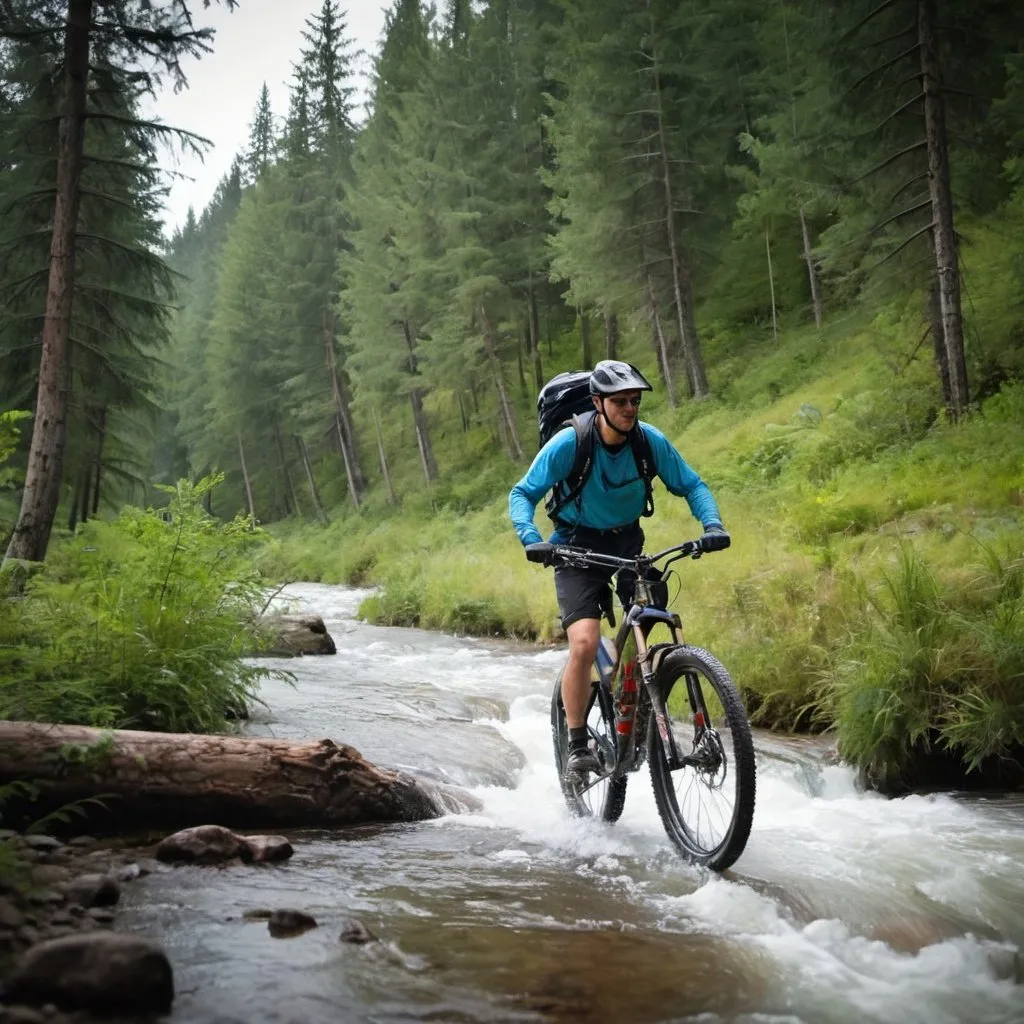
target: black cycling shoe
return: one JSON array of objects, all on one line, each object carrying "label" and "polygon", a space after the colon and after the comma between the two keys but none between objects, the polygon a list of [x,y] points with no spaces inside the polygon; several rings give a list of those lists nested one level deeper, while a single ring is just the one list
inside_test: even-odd
[{"label": "black cycling shoe", "polygon": [[567,759],[565,771],[567,775],[582,776],[589,772],[598,772],[602,771],[602,766],[595,752],[588,747],[570,749]]}]

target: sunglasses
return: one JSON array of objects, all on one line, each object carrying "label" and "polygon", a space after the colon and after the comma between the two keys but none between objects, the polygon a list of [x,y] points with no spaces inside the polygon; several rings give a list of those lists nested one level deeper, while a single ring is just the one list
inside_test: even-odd
[{"label": "sunglasses", "polygon": [[627,405],[637,409],[641,403],[641,396],[637,395],[632,397],[619,397],[613,396],[605,399],[617,408],[625,408]]}]

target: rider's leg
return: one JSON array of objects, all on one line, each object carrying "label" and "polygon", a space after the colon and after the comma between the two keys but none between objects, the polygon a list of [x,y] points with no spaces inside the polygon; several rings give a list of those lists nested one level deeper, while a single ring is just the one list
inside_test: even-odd
[{"label": "rider's leg", "polygon": [[561,690],[567,725],[571,729],[584,726],[587,702],[589,698],[592,669],[600,637],[600,620],[595,618],[582,618],[570,624],[567,629],[569,649],[568,661],[563,673]]}]

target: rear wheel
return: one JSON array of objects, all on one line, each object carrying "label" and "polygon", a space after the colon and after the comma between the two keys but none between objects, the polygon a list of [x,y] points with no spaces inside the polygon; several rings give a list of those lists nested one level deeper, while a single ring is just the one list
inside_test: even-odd
[{"label": "rear wheel", "polygon": [[[605,778],[585,788],[565,774],[569,740],[564,708],[561,695],[562,673],[558,674],[553,691],[551,707],[551,721],[556,767],[561,788],[568,807],[573,814],[580,817],[598,817],[607,822],[617,821],[623,811],[627,780],[625,776],[614,780]],[[616,749],[615,734],[609,696],[608,707],[603,707],[596,684],[592,689],[587,715],[587,723],[591,744],[603,766],[602,772],[610,772],[615,765]],[[587,776],[586,784],[593,783],[595,776]]]},{"label": "rear wheel", "polygon": [[648,748],[651,777],[658,810],[669,838],[687,859],[720,871],[731,866],[742,853],[751,830],[755,802],[756,773],[754,751],[748,719],[738,693],[725,668],[708,652],[694,647],[680,647],[665,655],[658,669],[657,682],[667,710],[668,723],[678,758],[688,762],[676,768],[669,763],[670,743],[662,736],[653,713],[648,726]]}]

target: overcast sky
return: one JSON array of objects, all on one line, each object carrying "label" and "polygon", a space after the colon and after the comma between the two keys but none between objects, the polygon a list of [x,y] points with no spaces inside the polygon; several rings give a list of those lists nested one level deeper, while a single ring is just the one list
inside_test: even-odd
[{"label": "overcast sky", "polygon": [[[166,228],[168,234],[183,222],[190,204],[200,214],[237,153],[247,145],[248,129],[263,81],[267,83],[275,119],[286,115],[293,65],[305,43],[301,35],[306,19],[320,11],[323,0],[242,0],[231,14],[220,4],[204,10],[198,0],[192,6],[197,26],[216,27],[213,52],[183,65],[190,87],[176,95],[169,89],[159,96],[153,108],[163,122],[195,133],[213,141],[203,161],[178,154],[164,156],[165,164],[195,180],[173,180],[168,201]],[[389,0],[341,0],[339,7],[346,24],[346,37],[353,41],[353,50],[367,51],[357,64],[361,72],[359,85],[365,88],[370,56],[377,51]],[[358,96],[361,105],[365,93]]]}]

